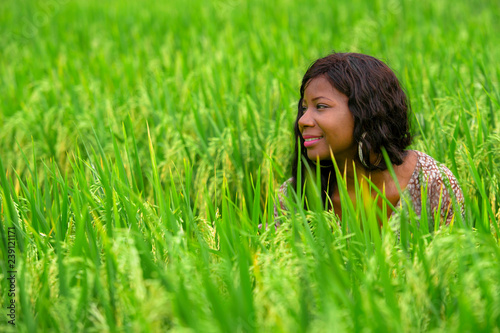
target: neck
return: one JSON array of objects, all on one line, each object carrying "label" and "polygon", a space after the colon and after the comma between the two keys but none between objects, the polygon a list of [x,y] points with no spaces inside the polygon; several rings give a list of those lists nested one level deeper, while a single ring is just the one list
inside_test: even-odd
[{"label": "neck", "polygon": [[346,159],[342,161],[337,161],[337,163],[340,173],[345,179],[347,186],[353,186],[356,178],[358,181],[365,178],[363,177],[371,178],[376,171],[370,171],[365,168],[362,164],[352,159]]}]

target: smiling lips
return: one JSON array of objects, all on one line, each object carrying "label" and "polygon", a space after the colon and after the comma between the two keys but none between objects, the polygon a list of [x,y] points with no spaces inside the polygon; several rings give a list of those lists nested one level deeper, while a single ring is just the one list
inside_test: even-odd
[{"label": "smiling lips", "polygon": [[304,147],[307,147],[305,148],[312,146],[322,139],[324,137],[320,136],[303,136],[304,140]]}]

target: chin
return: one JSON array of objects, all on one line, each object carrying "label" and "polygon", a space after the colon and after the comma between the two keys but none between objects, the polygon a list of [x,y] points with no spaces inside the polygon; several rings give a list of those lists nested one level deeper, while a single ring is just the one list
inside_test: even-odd
[{"label": "chin", "polygon": [[324,161],[332,159],[328,155],[327,157],[316,154],[307,154],[308,158],[313,162],[316,162],[319,158],[319,161]]},{"label": "chin", "polygon": [[[318,156],[316,155],[311,154],[307,154],[308,159],[309,159],[314,162],[317,160]],[[320,159],[321,161],[321,158]]]}]

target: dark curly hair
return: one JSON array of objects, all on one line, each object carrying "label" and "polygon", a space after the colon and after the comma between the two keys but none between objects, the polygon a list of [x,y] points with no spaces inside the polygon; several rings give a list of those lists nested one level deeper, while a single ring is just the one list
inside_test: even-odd
[{"label": "dark curly hair", "polygon": [[[393,71],[383,62],[371,56],[357,53],[334,53],[317,60],[308,68],[302,80],[297,116],[294,124],[295,138],[295,152],[292,164],[292,174],[294,178],[293,186],[297,189],[296,179],[298,170],[301,170],[301,186],[304,186],[306,168],[304,160],[312,170],[316,169],[314,162],[307,158],[307,153],[302,136],[299,130],[298,122],[303,114],[301,108],[305,90],[310,80],[323,75],[340,92],[348,97],[348,107],[354,118],[354,131],[353,136],[356,143],[362,141],[363,156],[370,156],[370,153],[381,154],[382,146],[386,150],[392,164],[401,165],[406,154],[405,149],[412,143],[409,120],[410,105],[407,97]],[[321,168],[322,197],[324,203],[327,195],[331,196],[336,180],[334,176],[333,167]],[[378,165],[374,165],[367,159],[368,170],[384,170],[388,167],[383,160]],[[358,156],[354,157],[359,160]]]}]

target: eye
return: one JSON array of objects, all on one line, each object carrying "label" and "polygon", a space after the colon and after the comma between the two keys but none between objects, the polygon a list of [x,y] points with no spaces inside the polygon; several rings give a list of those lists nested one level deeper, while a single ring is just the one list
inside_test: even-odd
[{"label": "eye", "polygon": [[317,109],[321,109],[328,108],[328,105],[322,104],[318,104],[317,107]]},{"label": "eye", "polygon": [[306,112],[307,108],[307,106],[302,105],[300,108],[300,112],[303,114]]}]

